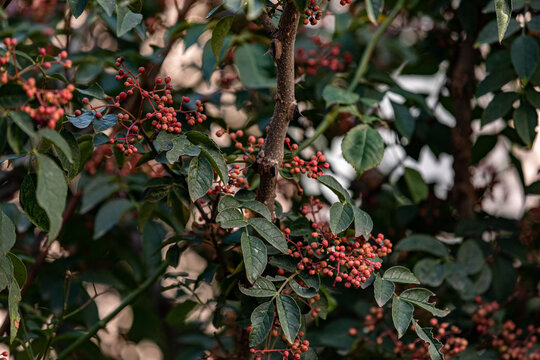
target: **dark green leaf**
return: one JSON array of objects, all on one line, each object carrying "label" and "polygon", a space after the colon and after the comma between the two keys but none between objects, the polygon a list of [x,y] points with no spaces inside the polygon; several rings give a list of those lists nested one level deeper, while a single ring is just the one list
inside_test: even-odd
[{"label": "dark green leaf", "polygon": [[13,277],[13,267],[12,263],[7,256],[1,256],[0,259],[0,291],[3,291],[10,283]]},{"label": "dark green leaf", "polygon": [[271,245],[283,253],[288,255],[288,249],[286,240],[281,231],[273,224],[269,221],[263,218],[250,218],[248,221],[249,225],[251,225],[258,234]]},{"label": "dark green leaf", "polygon": [[25,104],[29,99],[25,92],[20,85],[12,83],[8,83],[0,87],[0,107],[8,109],[13,109],[21,106]]},{"label": "dark green leaf", "polygon": [[101,237],[114,227],[126,212],[134,207],[133,203],[129,200],[125,199],[115,199],[109,201],[102,206],[97,213],[95,222],[94,227],[94,233],[93,238],[97,239]]},{"label": "dark green leaf", "polygon": [[82,215],[83,214],[89,211],[99,203],[109,197],[117,191],[120,190],[120,185],[116,182],[112,182],[113,178],[105,176],[100,176],[91,179],[89,183],[84,187],[81,203],[82,203],[80,211]]},{"label": "dark green leaf", "polygon": [[334,192],[339,199],[340,201],[345,202],[345,201],[350,202],[351,200],[349,193],[343,187],[333,176],[329,175],[323,175],[317,178],[317,180],[321,183],[327,187],[333,192]]},{"label": "dark green leaf", "polygon": [[27,271],[26,267],[22,261],[15,255],[13,253],[9,252],[7,256],[11,262],[13,267],[13,276],[16,280],[20,288],[21,287],[22,288],[26,282],[27,278]]},{"label": "dark green leaf", "polygon": [[449,256],[446,246],[433,236],[421,234],[416,234],[409,236],[399,242],[395,248],[396,250],[407,251],[422,251],[427,252],[436,256],[445,257]]},{"label": "dark green leaf", "polygon": [[141,23],[143,16],[139,14],[133,12],[126,6],[119,6],[117,3],[116,7],[117,17],[117,27],[116,32],[118,37],[121,37],[127,33]]},{"label": "dark green leaf", "polygon": [[317,290],[313,289],[315,288],[305,287],[301,286],[299,283],[294,280],[289,280],[289,284],[295,293],[301,297],[310,299],[317,295]]},{"label": "dark green leaf", "polygon": [[353,92],[348,91],[345,89],[339,88],[331,85],[327,85],[323,91],[322,96],[326,102],[326,105],[329,106],[335,104],[343,104],[345,105],[354,104],[360,100],[360,96]]},{"label": "dark green leaf", "polygon": [[482,126],[490,123],[496,120],[505,116],[509,111],[512,107],[513,103],[520,98],[518,94],[511,92],[504,92],[502,93],[496,94],[492,100],[483,112],[481,122]]},{"label": "dark green leaf", "polygon": [[533,143],[536,136],[536,128],[538,124],[538,115],[536,109],[527,103],[522,103],[519,108],[515,110],[513,115],[514,125],[518,134],[524,143],[530,147]]},{"label": "dark green leaf", "polygon": [[383,275],[382,279],[385,280],[391,281],[395,283],[402,283],[417,284],[421,283],[418,280],[410,270],[402,266],[394,266],[385,271]]},{"label": "dark green leaf", "polygon": [[53,130],[47,128],[39,130],[39,134],[45,139],[55,146],[57,150],[61,151],[70,163],[73,163],[73,156],[70,145],[68,143],[60,134]]},{"label": "dark green leaf", "polygon": [[22,208],[32,223],[45,231],[49,231],[49,220],[47,214],[43,208],[39,206],[36,195],[37,193],[37,178],[36,174],[28,174],[24,178],[20,188],[19,199]]},{"label": "dark green leaf", "polygon": [[527,35],[523,35],[514,40],[511,50],[511,55],[512,63],[518,75],[524,84],[526,85],[531,77],[534,73],[538,63],[539,49],[535,39]]},{"label": "dark green leaf", "polygon": [[384,152],[384,143],[378,131],[366,125],[358,125],[350,130],[345,136],[341,145],[344,158],[355,168],[358,176],[362,174],[365,171],[378,165],[382,159]]},{"label": "dark green leaf", "polygon": [[223,211],[219,213],[216,219],[216,222],[220,223],[221,227],[225,229],[233,228],[238,227],[242,227],[246,225],[244,218],[244,216],[240,210],[235,208],[231,208]]},{"label": "dark green leaf", "polygon": [[333,234],[336,235],[347,229],[352,222],[354,218],[354,213],[353,206],[349,204],[345,205],[339,202],[332,204],[330,211],[330,227]]},{"label": "dark green leaf", "polygon": [[493,276],[495,280],[492,284],[493,290],[497,301],[501,302],[505,300],[514,293],[514,288],[515,288],[518,275],[511,261],[501,256],[495,256],[494,261],[492,266]]},{"label": "dark green leaf", "polygon": [[68,2],[72,15],[76,18],[78,18],[84,11],[89,1],[90,0],[68,0]]},{"label": "dark green leaf", "polygon": [[476,98],[481,96],[494,91],[500,90],[503,86],[511,81],[515,80],[516,76],[515,71],[511,68],[505,68],[505,69],[494,71],[485,77],[478,85],[476,92]]},{"label": "dark green leaf", "polygon": [[228,174],[228,170],[227,165],[224,159],[222,154],[219,150],[203,145],[198,145],[201,150],[201,154],[206,157],[225,185],[227,184],[229,179]]},{"label": "dark green leaf", "polygon": [[459,246],[457,257],[457,262],[461,264],[465,269],[468,274],[475,274],[479,272],[482,268],[484,264],[484,257],[481,249],[474,240],[468,240]]},{"label": "dark green leaf", "polygon": [[355,233],[355,237],[362,236],[366,239],[368,239],[371,232],[373,228],[373,222],[371,218],[368,214],[357,207],[353,206],[354,215]]},{"label": "dark green leaf", "polygon": [[393,282],[387,280],[383,280],[378,274],[376,274],[374,284],[374,296],[377,303],[379,307],[384,306],[392,296],[395,290],[395,286]]},{"label": "dark green leaf", "polygon": [[258,238],[254,236],[250,236],[244,231],[241,238],[241,245],[245,268],[246,268],[246,275],[250,283],[254,283],[258,277],[262,274],[267,264],[267,250],[265,244]]},{"label": "dark green leaf", "polygon": [[428,350],[431,360],[444,360],[444,356],[440,352],[440,350],[443,346],[438,339],[435,338],[432,333],[430,328],[422,329],[419,325],[415,319],[412,319],[412,323],[415,331],[419,337],[421,339],[428,344]]},{"label": "dark green leaf", "polygon": [[12,221],[4,212],[0,207],[0,257],[5,256],[11,249],[15,243],[16,239],[15,225]]},{"label": "dark green leaf", "polygon": [[69,121],[76,127],[81,129],[89,126],[95,118],[95,113],[96,112],[92,111],[84,110],[80,116],[68,115],[66,116]]},{"label": "dark green leaf", "polygon": [[203,157],[199,156],[193,158],[190,163],[187,182],[188,182],[188,187],[191,200],[193,202],[206,195],[208,190],[212,187],[213,179],[214,174],[211,166],[209,162]]},{"label": "dark green leaf", "polygon": [[[405,106],[401,104],[396,103],[392,101],[391,103],[394,111],[395,122],[397,130],[400,134],[408,139],[412,137],[415,127],[415,120],[410,113],[409,109]],[[370,1],[372,0],[365,0]]]},{"label": "dark green leaf", "polygon": [[217,61],[220,62],[220,56],[224,41],[226,37],[230,30],[234,17],[235,16],[226,16],[218,21],[218,22],[213,30],[211,40],[210,38],[212,50]]},{"label": "dark green leaf", "polygon": [[27,113],[19,111],[9,113],[9,116],[14,123],[25,133],[30,137],[33,138],[37,137],[34,127],[34,121]]},{"label": "dark green leaf", "polygon": [[17,335],[21,318],[19,310],[19,304],[21,300],[21,295],[20,288],[15,278],[12,278],[9,287],[8,303],[10,322],[10,343],[13,343]]},{"label": "dark green leaf", "polygon": [[[497,20],[495,19],[484,26],[480,32],[475,43],[475,46],[478,46],[482,44],[490,44],[498,41],[498,33]],[[521,28],[520,23],[515,19],[510,19],[504,38],[505,39],[509,37],[518,32]]]},{"label": "dark green leaf", "polygon": [[265,340],[270,332],[274,321],[274,306],[272,300],[267,302],[263,303],[256,308],[251,315],[251,319],[252,329],[249,335],[249,345],[253,347],[257,346]]},{"label": "dark green leaf", "polygon": [[279,295],[276,299],[276,306],[279,319],[281,324],[282,330],[286,338],[289,343],[293,343],[300,328],[301,323],[300,312],[299,308],[295,300],[291,297],[287,295]]},{"label": "dark green leaf", "polygon": [[114,126],[118,121],[118,115],[116,114],[107,114],[99,118],[95,117],[93,124],[93,126],[96,132],[102,132]]},{"label": "dark green leaf", "polygon": [[239,284],[239,288],[242,293],[248,296],[255,297],[271,297],[276,295],[276,289],[274,285],[271,281],[261,277],[259,277],[255,282],[251,288],[246,288]]},{"label": "dark green leaf", "polygon": [[436,308],[433,303],[429,303],[429,297],[436,295],[429,290],[424,288],[413,288],[404,290],[400,295],[400,299],[408,302],[422,308],[427,311],[438,317],[442,317],[446,316],[450,312],[448,309],[442,310]]},{"label": "dark green leaf", "polygon": [[235,52],[235,64],[238,69],[241,80],[245,87],[257,89],[275,87],[275,78],[265,69],[273,68],[271,56],[265,54],[266,50],[261,46],[250,44],[245,44],[238,47]]},{"label": "dark green leaf", "polygon": [[265,218],[270,221],[272,217],[269,210],[263,203],[253,200],[251,201],[246,201],[241,203],[241,206],[261,215]]},{"label": "dark green leaf", "polygon": [[414,267],[413,271],[422,284],[436,287],[441,285],[444,280],[445,274],[444,270],[444,266],[438,261],[434,259],[430,258],[424,258],[417,262]]},{"label": "dark green leaf", "polygon": [[308,0],[294,0],[294,2],[298,10],[303,11],[305,10],[308,4]]},{"label": "dark green leaf", "polygon": [[395,327],[398,332],[398,338],[401,338],[407,330],[412,319],[414,308],[411,304],[405,301],[401,300],[399,296],[394,296],[392,304],[392,315],[393,323]]},{"label": "dark green leaf", "polygon": [[42,154],[37,154],[38,169],[37,174],[37,191],[36,198],[40,207],[44,209],[47,214],[49,221],[49,240],[51,241],[58,236],[61,226],[63,213],[67,196],[67,183],[63,172],[55,162],[47,156]]},{"label": "dark green leaf", "polygon": [[79,170],[81,166],[81,155],[78,142],[77,141],[71,132],[63,128],[60,134],[64,140],[65,140],[69,147],[72,155],[72,162],[69,162],[68,158],[62,152],[58,152],[58,157],[61,163],[63,168],[68,172],[68,177],[71,181],[75,176],[79,174]]},{"label": "dark green leaf", "polygon": [[220,212],[227,209],[234,208],[239,208],[241,203],[237,200],[231,195],[227,195],[222,197],[219,201],[218,206],[218,211]]},{"label": "dark green leaf", "polygon": [[424,181],[420,173],[413,169],[409,168],[405,168],[404,174],[404,178],[407,184],[410,193],[414,202],[415,203],[419,203],[427,198],[429,194],[429,189],[427,185]]},{"label": "dark green leaf", "polygon": [[103,8],[108,16],[112,16],[113,12],[115,8],[115,0],[97,0],[98,4]]},{"label": "dark green leaf", "polygon": [[492,282],[492,272],[490,268],[487,264],[484,264],[484,265],[478,277],[474,283],[475,294],[480,295],[486,292],[489,288]]}]

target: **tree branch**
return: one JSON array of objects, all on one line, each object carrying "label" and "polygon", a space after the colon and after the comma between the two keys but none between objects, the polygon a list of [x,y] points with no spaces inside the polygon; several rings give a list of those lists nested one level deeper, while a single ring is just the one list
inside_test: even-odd
[{"label": "tree branch", "polygon": [[[283,160],[284,149],[284,141],[289,123],[297,110],[295,96],[294,49],[300,13],[292,1],[288,1],[284,7],[277,30],[274,35],[269,53],[273,56],[277,71],[277,83],[274,112],[267,130],[264,145],[254,165],[255,170],[260,174],[261,179],[257,194],[257,200],[265,204],[274,215],[274,202],[276,195],[277,178],[279,169]],[[269,26],[268,21],[261,20],[265,23]]]}]

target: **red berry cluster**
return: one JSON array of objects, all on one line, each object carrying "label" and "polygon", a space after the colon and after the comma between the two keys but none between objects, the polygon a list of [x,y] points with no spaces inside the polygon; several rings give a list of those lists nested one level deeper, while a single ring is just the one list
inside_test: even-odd
[{"label": "red berry cluster", "polygon": [[246,178],[247,171],[247,167],[241,168],[240,164],[234,164],[228,172],[229,176],[229,182],[225,185],[220,178],[212,189],[208,190],[208,195],[232,194],[234,195],[238,189],[249,189],[249,185]]},{"label": "red berry cluster", "polygon": [[[305,335],[303,331],[299,331],[295,340],[285,349],[264,349],[260,350],[252,348],[250,349],[251,353],[255,355],[255,360],[262,360],[265,354],[278,353],[282,356],[282,360],[287,360],[291,359],[298,360],[302,357],[302,353],[308,352],[310,342],[307,340],[301,340]],[[280,323],[276,315],[275,317],[274,323],[270,333],[271,337],[278,338],[279,336]],[[286,345],[288,342],[284,334],[281,334],[281,339]],[[252,326],[248,327],[248,332],[251,332]]]},{"label": "red berry cluster", "polygon": [[228,129],[221,129],[216,132],[216,137],[221,137],[226,134],[228,135],[230,139],[234,142],[234,147],[240,151],[244,152],[243,160],[246,162],[251,162],[255,160],[255,155],[259,152],[262,147],[264,143],[264,138],[262,137],[257,138],[252,135],[245,138],[244,130],[231,131],[227,128]]},{"label": "red berry cluster", "polygon": [[320,70],[325,68],[335,72],[342,72],[353,61],[353,57],[350,52],[346,51],[342,54],[340,44],[333,44],[329,42],[323,42],[319,36],[315,36],[311,39],[317,48],[307,51],[303,48],[298,48],[295,59],[298,75],[302,75],[305,73],[312,76],[316,75]]},{"label": "red berry cluster", "polygon": [[[140,132],[140,124],[144,121],[152,121],[152,125],[158,130],[178,134],[182,132],[182,121],[186,121],[191,127],[206,120],[207,116],[203,114],[204,108],[200,99],[195,102],[196,109],[190,111],[182,108],[192,100],[188,97],[183,95],[179,108],[175,109],[173,103],[171,77],[156,78],[153,88],[149,91],[143,88],[140,81],[141,75],[147,70],[141,66],[136,74],[127,68],[122,58],[118,58],[115,64],[119,69],[115,79],[122,82],[126,89],[113,98],[109,96],[107,99],[113,102],[109,104],[92,106],[88,98],[82,98],[82,103],[89,106],[90,110],[94,111],[97,118],[105,116],[98,110],[114,108],[120,111],[117,115],[119,122],[126,131],[125,136],[111,138],[109,143],[116,144],[117,149],[121,151],[126,155],[137,153],[137,149],[132,143],[142,139]],[[134,94],[138,94],[142,98],[139,114],[134,114],[123,107],[121,103]],[[142,113],[145,103],[153,110],[147,113],[143,117]],[[76,110],[74,116],[82,115],[82,110]],[[179,118],[180,113],[184,118]]]},{"label": "red berry cluster", "polygon": [[[324,222],[315,222],[322,205],[319,200],[311,198],[309,205],[302,207],[302,213],[307,217],[310,213],[313,218],[312,227],[314,231],[309,238],[295,241],[290,238],[291,229],[286,228],[282,231],[293,248],[288,250],[291,255],[298,260],[297,269],[306,270],[312,275],[321,273],[335,279],[333,284],[342,283],[348,288],[352,286],[357,288],[369,278],[374,271],[380,269],[382,263],[375,261],[377,257],[381,258],[392,252],[392,243],[380,233],[376,238],[370,235],[369,239],[362,237],[340,237],[332,234],[328,224]],[[370,239],[376,244],[370,244]]]},{"label": "red berry cluster", "polygon": [[[310,0],[308,6],[304,12],[305,17],[303,20],[303,24],[306,25],[310,24],[315,26],[322,17],[322,12],[319,5],[317,0]],[[351,3],[351,0],[340,0],[340,5],[344,6]],[[332,0],[328,0],[329,3]]]},{"label": "red berry cluster", "polygon": [[479,296],[475,300],[479,306],[472,318],[473,321],[476,325],[476,330],[481,334],[490,337],[490,345],[500,352],[502,360],[509,360],[513,359],[520,360],[540,360],[540,349],[537,344],[540,333],[540,326],[528,325],[526,333],[511,320],[508,320],[503,324],[501,333],[495,333],[494,320],[492,317],[500,308],[499,304],[495,302],[488,303],[484,303]]},{"label": "red berry cluster", "polygon": [[[38,69],[47,70],[51,68],[53,64],[58,64],[67,69],[72,68],[72,61],[67,59],[68,55],[66,51],[61,51],[58,55],[55,61],[45,61],[46,50],[42,48],[38,51],[41,57],[41,62],[21,70],[20,71],[17,62],[17,56],[15,49],[18,43],[17,39],[13,38],[5,38],[3,42],[6,48],[5,53],[0,58],[0,81],[5,84],[11,81],[21,84],[22,88],[30,100],[37,100],[37,104],[30,104],[21,106],[19,110],[28,113],[39,127],[47,127],[54,129],[58,121],[64,116],[65,112],[64,108],[72,99],[75,86],[71,84],[67,85],[65,89],[41,89],[36,86],[36,78],[32,77],[25,79],[21,76],[26,73]],[[10,75],[7,71],[6,65],[12,61],[15,70],[15,74]]]}]

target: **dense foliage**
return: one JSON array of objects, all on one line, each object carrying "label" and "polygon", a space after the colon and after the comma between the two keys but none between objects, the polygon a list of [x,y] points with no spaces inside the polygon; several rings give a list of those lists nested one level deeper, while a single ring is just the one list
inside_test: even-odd
[{"label": "dense foliage", "polygon": [[[6,315],[0,329],[0,359],[340,359],[540,359],[540,328],[539,263],[540,181],[525,168],[535,142],[540,104],[540,0],[400,0],[156,1],[100,0],[4,1],[0,24],[0,244],[0,307]],[[430,178],[425,159],[452,165]],[[522,196],[518,211],[506,211],[509,196]],[[427,85],[426,91],[415,90],[414,84]]]}]

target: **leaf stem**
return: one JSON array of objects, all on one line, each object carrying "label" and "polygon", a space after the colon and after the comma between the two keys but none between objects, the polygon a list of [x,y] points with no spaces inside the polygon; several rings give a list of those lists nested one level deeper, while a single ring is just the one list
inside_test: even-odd
[{"label": "leaf stem", "polygon": [[109,322],[119,314],[124,308],[132,303],[136,298],[150,287],[165,271],[168,266],[168,263],[164,261],[152,276],[144,281],[141,286],[128,295],[117,308],[116,308],[108,315],[94,325],[85,335],[80,337],[70,345],[62,352],[58,355],[57,360],[65,359],[77,348],[91,338]]}]

